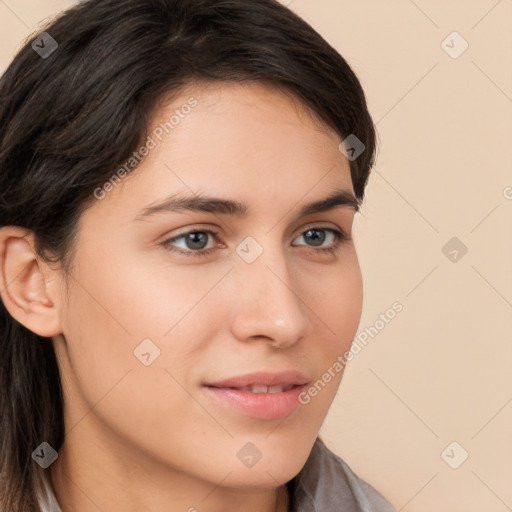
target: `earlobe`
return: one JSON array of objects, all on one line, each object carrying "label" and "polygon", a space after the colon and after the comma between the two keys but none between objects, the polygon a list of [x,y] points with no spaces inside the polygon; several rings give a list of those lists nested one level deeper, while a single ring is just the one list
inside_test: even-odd
[{"label": "earlobe", "polygon": [[56,299],[57,288],[55,285],[58,279],[52,279],[52,272],[45,263],[41,262],[35,250],[34,237],[30,231],[16,226],[8,226],[0,228],[0,294],[3,302],[10,315],[27,328],[39,335],[45,337],[56,336],[61,333],[60,317]]}]

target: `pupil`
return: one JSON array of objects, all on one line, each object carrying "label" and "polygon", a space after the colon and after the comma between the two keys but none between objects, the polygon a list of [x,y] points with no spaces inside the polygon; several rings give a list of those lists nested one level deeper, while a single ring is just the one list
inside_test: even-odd
[{"label": "pupil", "polygon": [[[204,243],[207,241],[207,237],[205,233],[198,232],[196,233],[190,233],[188,236],[187,240],[192,243],[192,247],[190,247],[190,243],[186,245],[189,245],[189,249],[203,249],[206,244],[206,242],[201,245],[201,241],[197,241],[202,238]],[[199,243],[199,246],[196,246],[197,243]]]},{"label": "pupil", "polygon": [[322,244],[325,239],[325,233],[321,231],[317,230],[308,230],[306,234],[308,236],[312,233],[322,233],[318,236],[313,236],[313,239],[314,245],[322,245]]}]

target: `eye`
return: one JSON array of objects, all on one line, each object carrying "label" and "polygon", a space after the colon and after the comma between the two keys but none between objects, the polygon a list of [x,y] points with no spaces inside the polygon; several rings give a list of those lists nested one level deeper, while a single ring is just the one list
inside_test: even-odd
[{"label": "eye", "polygon": [[331,234],[331,243],[319,248],[318,251],[334,253],[338,248],[341,242],[342,241],[351,239],[344,232],[330,228],[314,227],[315,228],[310,228],[302,233],[296,240],[302,237],[302,238],[311,240],[313,245],[308,247],[319,247],[329,238],[326,234]]},{"label": "eye", "polygon": [[[205,245],[207,244],[209,236],[217,237],[218,233],[210,230],[194,230],[166,240],[164,245],[168,250],[190,256],[205,256],[211,253],[211,249],[205,249]],[[182,241],[185,247],[178,248],[174,247],[177,241]]]}]

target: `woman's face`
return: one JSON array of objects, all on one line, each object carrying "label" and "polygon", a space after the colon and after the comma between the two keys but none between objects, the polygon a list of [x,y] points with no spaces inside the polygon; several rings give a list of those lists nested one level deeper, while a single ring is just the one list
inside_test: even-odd
[{"label": "woman's face", "polygon": [[[157,111],[148,132],[155,143],[142,163],[93,202],[80,219],[68,295],[61,305],[62,335],[54,338],[65,392],[67,432],[64,449],[94,464],[100,474],[105,466],[119,474],[169,479],[169,475],[232,487],[271,488],[292,479],[303,466],[339,385],[342,371],[331,371],[338,357],[348,351],[359,324],[362,302],[362,281],[355,248],[350,238],[355,210],[350,202],[303,215],[301,209],[339,192],[354,196],[348,161],[338,149],[341,138],[303,110],[300,102],[262,84],[218,85],[191,88]],[[208,198],[235,202],[245,213],[214,203],[203,203],[205,211],[172,207],[171,200]],[[331,369],[330,379],[304,406],[297,398]],[[166,131],[157,128],[174,114]],[[336,242],[337,231],[343,232],[349,239]]]}]

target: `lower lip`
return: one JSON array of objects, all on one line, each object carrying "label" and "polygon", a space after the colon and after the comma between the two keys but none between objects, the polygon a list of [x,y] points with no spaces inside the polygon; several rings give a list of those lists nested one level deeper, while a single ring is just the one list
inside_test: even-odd
[{"label": "lower lip", "polygon": [[301,392],[305,389],[305,385],[296,386],[286,391],[274,393],[254,393],[231,388],[217,388],[205,385],[205,389],[216,399],[228,406],[237,409],[250,417],[267,420],[279,419],[287,416],[293,412],[300,404],[298,398]]}]

